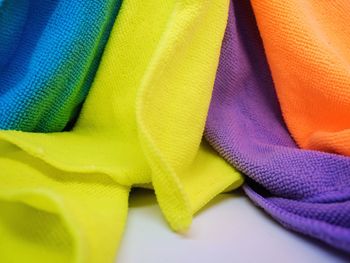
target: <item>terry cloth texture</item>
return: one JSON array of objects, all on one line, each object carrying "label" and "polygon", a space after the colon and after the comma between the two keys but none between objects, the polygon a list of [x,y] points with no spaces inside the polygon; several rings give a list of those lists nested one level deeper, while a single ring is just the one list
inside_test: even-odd
[{"label": "terry cloth texture", "polygon": [[60,131],[74,118],[89,90],[103,50],[121,3],[121,0],[98,0],[94,1],[74,0],[63,0],[57,1],[37,0],[33,1],[23,0],[2,0],[0,6],[0,129],[9,129],[36,132],[45,132]]},{"label": "terry cloth texture", "polygon": [[290,132],[301,148],[325,151],[350,156],[350,151],[350,37],[350,1],[346,0],[330,1],[321,1],[315,0],[305,1],[299,0],[295,1],[283,0],[253,0],[252,4],[266,52],[277,94],[280,102],[283,115]]},{"label": "terry cloth texture", "polygon": [[299,149],[288,133],[282,118],[261,42],[249,1],[233,1],[233,9],[230,9],[228,26],[225,35],[220,60],[207,122],[205,134],[211,145],[227,160],[250,178],[245,186],[245,190],[251,199],[285,227],[321,240],[337,248],[350,252],[350,158],[334,154]]},{"label": "terry cloth texture", "polygon": [[[26,261],[45,262],[80,262],[113,262],[113,253],[117,248],[126,216],[128,189],[135,184],[153,184],[161,209],[173,229],[182,230],[190,226],[192,215],[217,194],[227,189],[238,187],[242,182],[242,177],[209,146],[201,141],[217,68],[228,12],[229,1],[194,0],[166,1],[160,5],[158,0],[146,1],[125,0],[110,36],[90,92],[77,122],[71,131],[47,134],[12,131],[0,131],[2,139],[0,185],[1,210],[10,216],[0,220],[1,238],[11,250],[1,247],[0,262],[10,259],[20,261],[25,255]],[[25,216],[30,228],[21,220]],[[12,254],[13,248],[22,253]]]}]

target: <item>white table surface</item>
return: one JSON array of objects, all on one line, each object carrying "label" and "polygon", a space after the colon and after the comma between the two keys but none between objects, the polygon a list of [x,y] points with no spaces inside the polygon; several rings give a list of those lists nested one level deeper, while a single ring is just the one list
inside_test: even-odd
[{"label": "white table surface", "polygon": [[126,229],[119,250],[116,262],[121,263],[192,263],[196,262],[203,263],[229,263],[236,262],[253,263],[257,262],[262,263],[280,262],[287,263],[301,263],[305,262],[330,263],[350,262],[350,257],[318,242],[286,230],[267,216],[250,202],[242,193],[221,194],[195,216],[191,228],[186,235],[177,234],[170,230],[163,218],[152,191],[138,190],[131,193],[129,212]]}]

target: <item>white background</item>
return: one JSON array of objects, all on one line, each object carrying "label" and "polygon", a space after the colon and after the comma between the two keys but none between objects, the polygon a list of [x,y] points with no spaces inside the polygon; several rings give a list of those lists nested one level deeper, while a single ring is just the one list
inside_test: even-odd
[{"label": "white background", "polygon": [[152,191],[138,190],[131,193],[129,214],[126,229],[119,250],[116,262],[121,263],[188,263],[198,262],[203,263],[223,263],[242,262],[246,263],[265,262],[301,263],[306,262],[326,263],[350,262],[350,257],[318,242],[286,230],[276,223],[261,210],[256,207],[241,193],[222,194],[215,199],[200,212],[195,217],[190,230],[186,235],[177,234],[170,230],[163,218]]}]

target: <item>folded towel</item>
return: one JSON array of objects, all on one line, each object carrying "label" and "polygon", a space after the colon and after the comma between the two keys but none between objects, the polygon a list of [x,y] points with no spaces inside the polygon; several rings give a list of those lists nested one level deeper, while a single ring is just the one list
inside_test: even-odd
[{"label": "folded towel", "polygon": [[228,26],[226,31],[206,127],[206,137],[214,148],[232,164],[249,177],[245,190],[252,199],[285,227],[321,240],[344,251],[350,252],[350,158],[338,155],[308,150],[303,150],[298,148],[288,133],[283,121],[259,35],[249,1],[233,1],[233,9],[230,10]]},{"label": "folded towel", "polygon": [[115,251],[119,243],[127,215],[127,211],[129,187],[122,186],[116,183],[107,175],[96,173],[87,174],[74,172],[68,172],[54,167],[37,158],[31,156],[15,146],[0,142],[0,149],[1,154],[0,161],[1,172],[0,177],[0,261],[5,263],[10,262],[51,262],[55,263],[70,262],[89,262],[93,263],[104,262],[114,262]]},{"label": "folded towel", "polygon": [[253,0],[252,4],[259,30],[261,34],[284,118],[293,137],[301,148],[313,149],[341,154],[350,156],[350,49],[349,45],[350,41],[350,1],[346,0],[332,1],[322,1],[314,0],[308,1],[268,0]]},{"label": "folded towel", "polygon": [[42,0],[29,1],[25,0],[2,0],[0,6],[0,129],[9,129],[40,132],[62,131],[70,120],[74,119],[89,89],[110,31],[120,6],[121,0],[99,0],[93,1],[71,0],[50,1]]},{"label": "folded towel", "polygon": [[[228,1],[179,0],[165,1],[160,5],[158,0],[142,1],[124,0],[119,15],[108,42],[90,92],[77,122],[71,131],[47,134],[12,131],[0,131],[0,137],[4,145],[1,151],[0,199],[12,213],[13,227],[9,227],[6,222],[0,221],[5,234],[0,237],[9,240],[9,246],[20,251],[26,251],[27,261],[48,262],[47,257],[64,256],[74,262],[112,262],[111,250],[115,250],[121,235],[126,213],[128,189],[133,185],[152,183],[163,213],[174,230],[183,230],[189,226],[193,214],[220,192],[237,187],[242,183],[242,177],[208,145],[201,141],[218,63],[221,45],[227,19]],[[42,230],[37,233],[15,232],[11,230],[22,226],[19,218],[22,212],[31,223],[38,216],[48,218]],[[47,249],[49,241],[55,251],[45,257],[39,253]],[[0,256],[0,260],[18,256],[4,251]],[[55,234],[48,240],[43,235],[47,230]],[[12,149],[16,154],[10,155],[7,149]]]}]

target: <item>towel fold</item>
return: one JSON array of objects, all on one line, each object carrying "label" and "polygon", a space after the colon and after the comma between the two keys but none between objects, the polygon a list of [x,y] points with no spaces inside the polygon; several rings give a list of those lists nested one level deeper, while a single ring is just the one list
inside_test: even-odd
[{"label": "towel fold", "polygon": [[350,41],[350,2],[346,0],[330,1],[323,1],[313,0],[309,1],[267,0],[253,0],[252,4],[266,52],[277,94],[280,102],[283,115],[289,130],[299,146],[303,148],[325,151],[350,156],[350,49],[349,45]]},{"label": "towel fold", "polygon": [[293,230],[321,240],[339,249],[350,252],[350,158],[334,154],[299,149],[292,139],[283,121],[259,34],[249,1],[233,1],[230,11],[228,24],[225,35],[205,132],[206,137],[212,146],[227,160],[249,178],[244,188],[251,199],[274,218],[286,227]]},{"label": "towel fold", "polygon": [[94,1],[68,0],[53,1],[41,0],[30,1],[26,0],[2,0],[0,6],[0,129],[42,132],[60,131],[66,127],[69,122],[73,122],[88,92],[109,34],[120,6],[121,0],[98,0]]},{"label": "towel fold", "polygon": [[55,168],[37,158],[33,157],[16,147],[7,143],[0,142],[0,165],[2,172],[0,176],[0,262],[52,262],[56,263],[69,262],[114,262],[115,254],[123,232],[127,214],[129,187],[119,185],[106,175],[95,173],[88,174],[69,172]]},{"label": "towel fold", "polygon": [[[15,147],[21,159],[8,154],[5,150],[0,149],[0,156],[3,156],[2,173],[10,187],[0,190],[0,200],[7,201],[3,196],[19,195],[15,190],[19,184],[32,198],[25,209],[39,209],[54,214],[54,220],[61,220],[61,224],[49,222],[52,233],[61,232],[57,239],[46,241],[65,243],[59,248],[66,251],[63,255],[71,255],[75,250],[72,246],[87,248],[81,251],[80,261],[70,256],[71,262],[112,262],[109,252],[117,246],[126,214],[126,199],[129,188],[134,185],[152,183],[163,213],[173,229],[183,230],[189,227],[193,214],[220,192],[240,186],[243,180],[241,176],[207,144],[201,141],[215,77],[228,11],[228,1],[192,0],[166,1],[161,4],[157,0],[145,1],[125,0],[109,39],[91,89],[74,128],[70,131],[50,134],[13,131],[0,131],[0,137],[7,148]],[[36,257],[36,247],[45,249],[46,245],[32,240],[22,245],[16,241],[10,245],[22,251],[29,250]],[[70,225],[85,220],[84,225],[77,229],[81,234],[70,234]],[[10,241],[17,239],[7,225],[3,224]],[[88,213],[98,208],[97,221]],[[28,212],[28,217],[33,219],[36,213]],[[37,185],[45,192],[37,194]],[[13,213],[13,217],[18,221],[18,213]],[[99,247],[95,247],[94,243],[99,241]],[[99,240],[95,241],[94,235],[98,235]],[[101,246],[108,252],[100,251]],[[70,214],[70,222],[65,218]],[[93,204],[87,208],[91,199]]]}]

